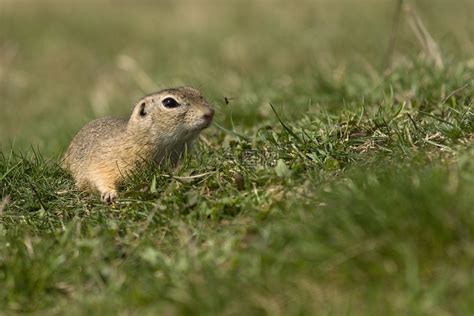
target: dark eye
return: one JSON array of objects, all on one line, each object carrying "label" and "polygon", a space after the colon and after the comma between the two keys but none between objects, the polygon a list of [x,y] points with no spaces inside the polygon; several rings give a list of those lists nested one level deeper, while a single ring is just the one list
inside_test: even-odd
[{"label": "dark eye", "polygon": [[174,99],[170,97],[163,99],[162,102],[163,106],[165,106],[167,108],[174,108],[180,106],[180,104]]}]

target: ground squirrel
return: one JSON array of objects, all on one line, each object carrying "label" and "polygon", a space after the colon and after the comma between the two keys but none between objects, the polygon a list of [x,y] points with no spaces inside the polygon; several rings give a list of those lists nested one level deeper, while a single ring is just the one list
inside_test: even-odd
[{"label": "ground squirrel", "polygon": [[182,154],[203,129],[209,126],[212,120],[214,112],[208,103],[201,95],[199,91],[190,87],[181,87],[164,90],[150,94],[139,100],[134,106],[129,119],[107,118],[96,119],[83,127],[73,139],[63,158],[62,167],[71,173],[79,190],[96,190],[100,192],[102,202],[111,203],[117,198],[117,188],[127,174],[136,170],[144,163],[151,161],[161,162],[167,160],[176,163]]}]

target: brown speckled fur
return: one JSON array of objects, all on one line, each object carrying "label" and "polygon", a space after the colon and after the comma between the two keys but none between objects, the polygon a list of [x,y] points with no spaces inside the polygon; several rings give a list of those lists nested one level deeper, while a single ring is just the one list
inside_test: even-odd
[{"label": "brown speckled fur", "polygon": [[[129,119],[107,118],[101,118],[93,121],[84,126],[73,139],[63,158],[62,167],[71,173],[79,190],[99,191],[104,202],[111,203],[117,198],[117,187],[123,180],[126,175],[140,167],[141,162],[155,160],[159,163],[165,159],[177,162],[184,150],[190,146],[201,130],[205,128],[211,123],[214,112],[207,102],[196,89],[188,87],[180,87],[160,91],[146,96],[136,103]],[[161,101],[168,97],[174,98],[181,105],[175,108],[166,108]]]}]

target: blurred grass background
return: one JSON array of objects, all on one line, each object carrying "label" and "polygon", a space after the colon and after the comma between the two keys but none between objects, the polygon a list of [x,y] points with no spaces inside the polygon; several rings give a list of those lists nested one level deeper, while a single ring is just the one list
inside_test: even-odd
[{"label": "blurred grass background", "polygon": [[[474,170],[473,147],[474,1],[405,0],[393,49],[389,50],[398,1],[381,0],[297,1],[268,0],[190,1],[94,1],[0,0],[0,275],[0,314],[32,313],[50,315],[164,314],[271,315],[471,315],[474,308]],[[183,84],[197,86],[216,108],[216,125],[206,130],[194,153],[175,169],[141,170],[125,186],[115,207],[104,206],[95,195],[75,191],[71,179],[58,167],[56,158],[81,126],[93,118],[107,115],[126,116],[135,100],[153,90]],[[224,97],[233,98],[227,106]]]},{"label": "blurred grass background", "polygon": [[[295,2],[259,0],[255,1],[103,1],[4,1],[0,2],[1,11],[0,48],[0,141],[2,151],[9,150],[12,144],[17,151],[36,147],[48,155],[61,152],[75,132],[86,122],[93,118],[106,115],[127,115],[133,102],[145,93],[170,86],[187,84],[199,87],[218,109],[217,122],[229,127],[231,113],[235,124],[241,129],[250,128],[263,120],[272,120],[268,102],[275,102],[286,115],[297,115],[306,111],[340,106],[344,99],[359,97],[382,82],[396,2],[371,0],[357,1],[311,1],[299,0]],[[474,68],[474,3],[468,0],[450,1],[406,1],[415,6],[419,15],[447,58],[464,61]],[[411,58],[420,54],[423,50],[404,15],[402,19],[394,53],[394,63],[410,63]],[[223,96],[235,98],[230,107],[224,107]]]}]

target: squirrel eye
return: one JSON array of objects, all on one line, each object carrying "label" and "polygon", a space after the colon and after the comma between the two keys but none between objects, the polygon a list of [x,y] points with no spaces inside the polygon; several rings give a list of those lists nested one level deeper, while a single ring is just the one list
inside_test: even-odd
[{"label": "squirrel eye", "polygon": [[169,97],[162,100],[163,107],[164,105],[167,108],[174,108],[180,106],[180,104],[173,98]]}]

